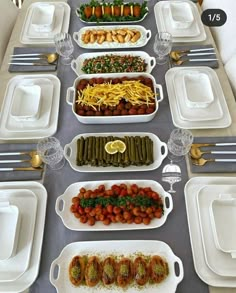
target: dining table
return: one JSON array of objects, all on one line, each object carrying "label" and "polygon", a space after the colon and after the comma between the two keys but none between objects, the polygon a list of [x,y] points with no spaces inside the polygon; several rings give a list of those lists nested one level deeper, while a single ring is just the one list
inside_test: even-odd
[{"label": "dining table", "polygon": [[[182,173],[182,181],[175,184],[176,193],[173,194],[173,209],[164,225],[155,229],[120,231],[73,231],[66,228],[55,211],[56,200],[66,189],[69,185],[76,182],[87,181],[121,180],[138,180],[145,179],[158,181],[168,191],[168,184],[161,181],[163,166],[168,163],[170,159],[166,158],[157,170],[136,172],[111,172],[107,173],[99,172],[89,173],[77,172],[66,162],[63,168],[59,170],[52,170],[47,166],[44,171],[43,178],[38,180],[45,186],[48,194],[42,251],[38,277],[28,290],[32,293],[39,293],[43,292],[50,293],[57,292],[49,280],[49,272],[52,261],[56,258],[67,244],[79,241],[130,240],[159,240],[167,243],[178,257],[182,260],[184,269],[184,279],[177,285],[176,293],[231,293],[236,292],[236,288],[218,288],[209,286],[201,280],[195,271],[189,233],[184,193],[184,188],[187,181],[196,176],[211,176],[215,174],[193,174],[190,169],[188,157],[179,162]],[[71,105],[67,105],[66,98],[67,89],[72,86],[77,76],[71,68],[62,64],[59,59],[57,71],[51,73],[57,75],[61,82],[61,88],[59,114],[57,131],[54,136],[60,140],[63,147],[79,134],[87,133],[138,132],[150,132],[155,134],[166,143],[171,132],[175,127],[172,120],[165,80],[165,75],[171,64],[156,65],[152,72],[157,83],[163,86],[164,98],[159,105],[159,110],[152,121],[145,123],[108,124],[96,124],[88,125],[80,123],[72,113]],[[219,66],[215,71],[219,78],[226,100],[232,120],[232,124],[228,128],[218,129],[191,130],[194,137],[236,137],[236,108],[235,99],[209,27],[204,26],[207,37],[205,41],[198,43],[202,45],[213,45],[216,49],[217,56],[219,60]],[[7,84],[12,77],[23,73],[10,73],[8,63],[14,47],[24,47],[19,38],[28,7],[37,0],[25,0],[20,11],[9,42],[0,72],[0,105],[2,103]],[[148,44],[141,49],[151,56],[155,56],[153,48],[154,36],[157,32],[153,8],[158,1],[148,0],[149,15],[139,24],[152,31],[152,36]],[[76,8],[85,1],[67,0],[71,10],[69,31],[71,35],[87,24],[82,23],[76,14]],[[1,141],[0,151],[24,149],[26,145],[30,146],[35,145],[37,141],[13,141]],[[74,50],[73,55],[75,59],[81,54],[89,51],[80,47],[74,41]],[[230,173],[228,176],[235,176],[235,173]],[[216,176],[226,176],[222,173]],[[202,8],[198,7],[200,14]],[[39,2],[48,2],[43,0]]]}]

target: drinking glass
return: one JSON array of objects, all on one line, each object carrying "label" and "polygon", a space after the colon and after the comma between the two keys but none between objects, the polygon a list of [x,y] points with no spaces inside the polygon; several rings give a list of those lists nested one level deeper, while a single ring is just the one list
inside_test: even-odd
[{"label": "drinking glass", "polygon": [[167,143],[168,149],[169,151],[168,156],[171,162],[177,162],[183,159],[183,158],[189,151],[193,142],[193,136],[191,132],[185,129],[174,129],[171,133],[169,139]]},{"label": "drinking glass", "polygon": [[65,164],[65,160],[63,152],[63,149],[58,139],[54,137],[50,137],[39,140],[37,146],[37,152],[41,158],[43,162],[49,166],[52,170],[57,170],[61,169],[64,165]]},{"label": "drinking glass", "polygon": [[172,46],[172,36],[170,33],[166,32],[160,32],[156,34],[153,49],[157,56],[156,59],[157,64],[165,64],[168,60],[168,54],[170,53]]},{"label": "drinking glass", "polygon": [[56,48],[57,53],[61,56],[62,56],[62,61],[61,59],[62,64],[66,65],[70,65],[73,58],[73,56],[72,54],[74,50],[74,48],[70,34],[66,33],[59,33],[54,36],[54,41]]}]

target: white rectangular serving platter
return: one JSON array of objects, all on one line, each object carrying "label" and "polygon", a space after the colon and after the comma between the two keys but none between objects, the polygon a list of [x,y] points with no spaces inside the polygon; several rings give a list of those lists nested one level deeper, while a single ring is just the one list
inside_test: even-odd
[{"label": "white rectangular serving platter", "polygon": [[2,192],[5,190],[24,190],[26,189],[32,191],[36,195],[38,203],[37,206],[37,213],[36,217],[34,233],[33,242],[31,253],[29,266],[24,274],[21,275],[18,279],[13,282],[0,282],[0,293],[15,292],[22,292],[29,288],[33,283],[36,279],[39,271],[42,243],[43,239],[45,218],[46,212],[47,196],[47,192],[43,185],[37,182],[31,181],[23,181],[21,182],[0,182],[0,191]]},{"label": "white rectangular serving platter", "polygon": [[70,7],[67,3],[63,2],[47,2],[48,4],[55,5],[56,11],[58,10],[58,15],[56,15],[55,24],[54,24],[57,28],[57,30],[54,30],[48,34],[49,33],[41,33],[41,36],[37,39],[34,34],[32,34],[33,27],[32,29],[31,22],[33,10],[34,7],[45,2],[35,2],[37,3],[32,3],[28,8],[22,28],[22,29],[20,37],[20,42],[23,44],[49,44],[53,45],[54,44],[53,37],[56,33],[61,32],[68,32],[69,29],[70,15],[71,8]]},{"label": "white rectangular serving platter", "polygon": [[[148,14],[149,12],[148,7],[146,7],[146,12],[142,18],[138,20],[128,21],[110,21],[112,22],[100,21],[99,22],[93,21],[94,22],[82,20],[80,16],[78,11],[79,9],[78,7],[76,10],[76,14],[80,20],[82,22],[89,25],[92,24],[115,24],[113,23],[122,24],[133,24],[138,23],[144,20]],[[122,3],[125,5],[127,2]]]},{"label": "white rectangular serving platter", "polygon": [[[60,93],[60,80],[56,76],[49,74],[42,74],[38,75],[19,75],[12,78],[9,82],[6,89],[4,99],[1,110],[0,123],[0,139],[5,140],[9,140],[20,141],[25,140],[29,141],[36,140],[46,137],[51,136],[56,132],[57,128],[59,111]],[[52,89],[50,85],[45,89],[43,101],[41,108],[42,117],[35,121],[32,121],[30,126],[25,127],[25,122],[22,123],[22,125],[18,122],[17,129],[13,129],[16,124],[10,116],[11,107],[14,90],[17,84],[24,82],[24,83],[31,82],[33,79],[37,84],[37,80],[41,81],[45,80],[45,83],[51,82],[53,86]],[[39,126],[35,123],[39,123],[40,122]],[[36,126],[34,128],[34,122]],[[21,128],[18,126],[22,126]],[[48,93],[48,100],[47,98]]]},{"label": "white rectangular serving platter", "polygon": [[0,190],[0,200],[6,200],[18,207],[21,215],[20,231],[18,241],[16,252],[14,257],[4,261],[0,262],[0,289],[1,287],[1,282],[13,282],[25,273],[29,265],[32,245],[33,245],[34,230],[35,226],[35,221],[37,213],[37,198],[35,194],[30,190],[23,189],[19,190],[15,189],[7,190]]},{"label": "white rectangular serving platter", "polygon": [[[202,66],[197,67],[190,67],[172,68],[168,70],[165,76],[166,83],[168,96],[173,124],[177,127],[185,129],[208,129],[215,128],[213,129],[221,128],[225,128],[231,125],[232,121],[222,88],[219,80],[217,75],[214,70],[208,67]],[[177,103],[177,99],[173,82],[174,81],[173,77],[179,72],[183,72],[184,70],[189,71],[189,70],[194,71],[207,73],[211,81],[214,85],[213,87],[214,95],[216,95],[220,103],[222,110],[224,114],[220,119],[216,120],[192,121],[185,120],[181,119]]]},{"label": "white rectangular serving platter", "polygon": [[[155,134],[146,132],[114,132],[110,133],[86,133],[80,134],[73,138],[73,139],[70,143],[65,145],[64,150],[64,155],[66,159],[70,165],[73,170],[80,172],[96,172],[94,173],[101,172],[123,172],[146,171],[150,171],[158,168],[161,164],[164,159],[167,155],[168,151],[166,143],[162,142]],[[82,136],[85,138],[91,136],[96,136],[94,137],[103,136],[113,136],[117,137],[132,136],[142,136],[140,137],[148,136],[153,142],[153,151],[154,161],[151,165],[137,166],[118,167],[110,166],[106,167],[100,166],[99,167],[87,165],[81,166],[76,166],[77,144],[77,140]]]},{"label": "white rectangular serving platter", "polygon": [[[224,193],[232,193],[233,189],[235,194],[235,177],[194,177],[186,183],[184,192],[185,194],[185,200],[187,215],[190,237],[191,244],[193,256],[194,265],[196,272],[203,282],[215,287],[236,287],[236,277],[231,277],[221,276],[212,271],[207,264],[205,257],[203,244],[202,240],[200,223],[199,218],[197,204],[197,198],[199,190],[204,187],[207,186],[211,187],[213,185],[217,187],[217,192],[219,193],[222,191],[220,186],[225,186]],[[211,248],[214,244],[215,247],[214,241],[211,235],[212,231],[208,229],[210,239],[211,243]],[[214,249],[210,250],[211,256],[213,258],[218,248],[214,247]],[[209,193],[205,196],[209,197]]]},{"label": "white rectangular serving platter", "polygon": [[[174,43],[187,42],[200,42],[205,40],[206,39],[206,35],[204,27],[201,20],[200,14],[195,3],[190,2],[192,1],[180,0],[175,0],[176,4],[178,2],[189,3],[190,7],[191,6],[194,17],[194,21],[192,25],[192,26],[195,25],[196,27],[195,31],[194,31],[191,36],[191,30],[189,33],[189,28],[184,30],[186,32],[185,36],[183,36],[173,37],[173,41]],[[158,31],[169,31],[169,26],[171,26],[171,21],[165,21],[166,15],[167,14],[163,15],[164,7],[168,6],[171,1],[160,1],[154,5],[154,13],[157,27]],[[199,34],[198,32],[199,29]]]},{"label": "white rectangular serving platter", "polygon": [[[103,181],[92,181],[80,182],[72,184],[66,189],[64,193],[57,198],[55,208],[56,212],[60,217],[62,219],[63,223],[68,229],[78,231],[110,231],[129,230],[146,229],[150,229],[157,228],[163,225],[167,219],[168,214],[170,213],[173,208],[173,203],[171,195],[165,191],[161,185],[157,182],[152,180],[107,180]],[[157,192],[161,196],[163,203],[163,207],[164,213],[160,219],[155,218],[151,221],[149,225],[141,224],[132,224],[112,223],[108,226],[104,225],[101,221],[96,222],[94,226],[90,226],[87,224],[82,224],[74,215],[70,210],[72,203],[72,198],[76,196],[81,188],[93,190],[97,188],[100,184],[104,184],[106,189],[110,189],[112,185],[117,184],[115,185],[125,184],[129,186],[136,183],[140,187],[151,187],[153,191]],[[166,203],[166,199],[168,199],[168,208]]]},{"label": "white rectangular serving platter", "polygon": [[[132,240],[124,241],[121,240],[117,241],[100,241],[78,242],[71,243],[64,248],[58,258],[53,261],[50,268],[50,281],[56,289],[58,293],[71,292],[69,293],[84,292],[124,292],[124,289],[113,285],[109,287],[98,285],[92,289],[83,285],[79,287],[75,287],[69,282],[68,271],[69,264],[73,257],[77,255],[94,255],[98,254],[103,257],[111,255],[124,256],[130,257],[131,254],[141,253],[144,255],[159,255],[165,259],[169,266],[169,274],[165,280],[159,284],[153,285],[148,284],[142,287],[143,292],[150,293],[172,293],[176,292],[177,285],[182,281],[184,274],[182,261],[177,257],[166,243],[161,241],[137,240]],[[137,287],[131,285],[125,289],[125,292],[130,293],[137,293]],[[179,269],[179,274],[177,277],[175,270],[175,264]],[[58,266],[57,277],[55,275],[55,270]]]},{"label": "white rectangular serving platter", "polygon": [[[76,60],[72,60],[71,67],[75,73],[79,76],[79,75],[86,74],[84,71],[82,71],[83,64],[86,59],[94,58],[100,56],[112,55],[127,56],[136,56],[140,57],[144,60],[147,65],[146,69],[146,73],[151,73],[156,64],[156,60],[155,57],[149,57],[151,56],[147,53],[143,51],[114,51],[110,52],[100,52],[86,53],[79,55],[77,59]],[[102,73],[96,73],[100,75]]]},{"label": "white rectangular serving platter", "polygon": [[75,79],[73,86],[68,88],[66,98],[67,103],[72,106],[72,112],[75,116],[79,122],[86,124],[110,124],[133,123],[142,123],[151,121],[155,116],[157,112],[159,107],[159,103],[163,100],[164,96],[163,95],[162,85],[156,83],[155,78],[151,74],[147,73],[139,73],[114,73],[100,74],[99,77],[102,78],[112,78],[112,79],[125,77],[132,78],[137,78],[140,76],[151,79],[153,84],[154,94],[156,95],[155,104],[156,102],[156,107],[154,112],[150,114],[134,115],[105,116],[82,116],[77,114],[75,110],[76,106],[77,94],[77,86],[82,79],[86,79],[88,80],[93,78],[97,78],[99,76],[96,74],[85,74],[81,75]]},{"label": "white rectangular serving platter", "polygon": [[[152,34],[150,29],[148,30],[142,26],[138,25],[114,25],[110,26],[86,26],[82,28],[77,32],[74,32],[73,37],[75,42],[81,47],[87,49],[118,49],[125,48],[127,48],[125,49],[142,47],[146,45],[150,39]],[[112,30],[115,29],[133,29],[137,30],[141,33],[141,37],[134,43],[129,42],[125,43],[109,42],[105,41],[101,44],[96,43],[91,43],[85,44],[82,40],[82,36],[86,31],[91,30]]]},{"label": "white rectangular serving platter", "polygon": [[202,237],[202,241],[205,255],[205,259],[208,265],[212,271],[221,276],[230,277],[236,277],[236,263],[229,253],[223,252],[216,248],[210,217],[210,206],[213,200],[218,199],[221,193],[228,193],[228,191],[236,191],[236,186],[218,185],[211,185],[209,186],[205,186],[200,189],[197,196],[197,203],[199,214],[199,220],[201,231]]}]

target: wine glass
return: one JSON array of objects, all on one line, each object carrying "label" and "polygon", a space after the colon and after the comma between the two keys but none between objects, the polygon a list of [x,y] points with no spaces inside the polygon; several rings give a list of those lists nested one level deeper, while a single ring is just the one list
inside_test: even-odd
[{"label": "wine glass", "polygon": [[167,143],[168,149],[169,150],[168,157],[170,160],[170,164],[165,165],[162,171],[162,181],[167,182],[170,184],[170,190],[167,192],[173,193],[177,192],[173,189],[173,184],[182,180],[180,167],[172,162],[180,162],[189,151],[191,147],[191,145],[193,141],[193,136],[191,132],[187,130],[183,129],[174,129],[171,133],[169,139]]},{"label": "wine glass", "polygon": [[156,59],[157,64],[161,64],[159,65],[165,64],[168,60],[168,54],[170,53],[172,46],[172,36],[170,33],[166,32],[160,32],[156,34],[153,49],[157,56]]},{"label": "wine glass", "polygon": [[66,65],[70,65],[73,58],[73,56],[72,54],[74,50],[74,45],[73,47],[72,39],[69,33],[59,33],[54,36],[54,41],[56,48],[57,53],[61,56],[62,56],[62,61],[61,59],[62,64]]}]

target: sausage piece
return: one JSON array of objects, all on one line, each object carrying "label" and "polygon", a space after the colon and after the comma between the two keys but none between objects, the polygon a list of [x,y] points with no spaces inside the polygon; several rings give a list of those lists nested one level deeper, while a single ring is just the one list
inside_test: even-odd
[{"label": "sausage piece", "polygon": [[85,281],[87,285],[87,286],[92,287],[96,286],[99,281],[101,277],[101,267],[99,261],[99,259],[95,256],[91,256],[93,257],[89,257],[85,270]]},{"label": "sausage piece", "polygon": [[69,278],[72,284],[76,286],[79,286],[82,282],[84,280],[85,270],[85,261],[84,257],[76,256],[75,256],[70,263],[69,268]]}]

